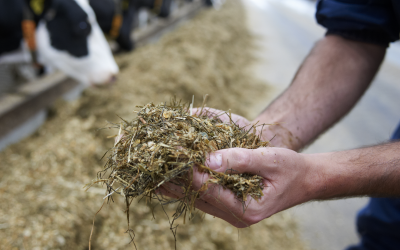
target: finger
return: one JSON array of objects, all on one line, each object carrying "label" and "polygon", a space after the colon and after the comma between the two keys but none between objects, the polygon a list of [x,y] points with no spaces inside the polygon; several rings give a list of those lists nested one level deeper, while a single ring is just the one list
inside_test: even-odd
[{"label": "finger", "polygon": [[[204,174],[200,173],[197,172],[195,176],[195,178],[199,178],[196,176],[198,174],[202,174],[202,180],[198,181],[199,185],[197,186],[192,185],[188,191],[187,189],[185,193],[185,189],[181,186],[176,185],[170,182],[162,184],[162,188],[163,192],[167,194],[171,194],[174,197],[182,198],[186,196],[190,196],[191,195],[193,190],[197,191],[203,187],[203,185],[207,185],[207,190],[204,191],[200,193],[200,197],[201,197],[210,191],[208,189],[212,188],[216,188],[223,187],[213,184],[209,184],[205,182],[207,182],[209,178],[208,174]],[[221,206],[222,210],[224,210],[223,206],[222,208]]]},{"label": "finger", "polygon": [[[271,186],[269,179],[269,175],[275,173],[274,168],[278,168],[278,160],[273,160],[278,158],[273,149],[263,148],[253,150],[237,148],[232,149],[220,150],[210,155],[206,162],[207,165],[212,169],[218,172],[230,172],[229,170],[239,173],[248,173],[260,175],[264,178],[264,186],[267,187]],[[237,215],[239,215],[244,212],[243,204],[231,190],[225,189],[218,185],[208,184],[207,189],[200,197],[201,199],[210,203],[221,210],[230,211]],[[206,175],[207,178],[195,168],[193,180],[194,189],[198,190],[202,188],[210,177]],[[265,188],[264,194],[268,193],[269,189]],[[253,199],[247,197],[249,201]]]},{"label": "finger", "polygon": [[200,194],[199,198],[202,200],[207,202],[223,211],[228,211],[236,215],[240,215],[244,213],[243,202],[238,199],[234,193],[230,190],[225,188],[220,185],[214,184],[210,184],[212,185],[208,185],[206,190]]},{"label": "finger", "polygon": [[162,189],[160,189],[160,191],[171,197],[178,198],[183,198],[187,196],[191,196],[193,190],[197,191],[199,189],[193,189],[195,188],[193,186],[188,190],[186,190],[190,192],[185,192],[185,189],[182,187],[169,182],[162,185]]},{"label": "finger", "polygon": [[196,167],[193,174],[193,190],[203,190],[199,194],[199,199],[209,203],[214,206],[221,210],[226,212],[230,212],[236,215],[240,215],[244,213],[244,209],[243,204],[231,190],[225,188],[220,185],[208,182],[210,176],[207,174],[200,173]]},{"label": "finger", "polygon": [[169,190],[164,188],[165,187],[161,187],[156,190],[156,194],[159,195],[165,196],[176,199],[182,198],[180,197],[174,193],[170,192]]},{"label": "finger", "polygon": [[[197,181],[193,181],[192,186],[193,190],[197,191],[203,187],[205,184],[207,189],[199,193],[199,199],[203,200],[204,202],[208,202],[220,210],[225,212],[229,212],[232,210],[238,214],[242,213],[242,205],[240,201],[236,198],[230,190],[226,190],[219,185],[206,183],[209,178],[208,174],[198,172],[195,167],[193,179],[201,179]],[[174,184],[169,182],[162,185],[162,190],[161,188],[159,192],[167,196],[180,199],[191,195],[193,191],[189,190],[189,193],[185,193],[183,187]],[[194,185],[195,183],[199,183],[198,185]],[[240,206],[237,209],[236,206]],[[228,205],[224,202],[229,203]]]},{"label": "finger", "polygon": [[195,201],[195,207],[204,212],[213,216],[217,217],[226,221],[232,225],[239,228],[242,228],[250,226],[250,225],[243,220],[243,219],[228,211],[229,212],[225,211],[219,209],[205,201],[199,199]]},{"label": "finger", "polygon": [[169,182],[168,183],[164,183],[161,187],[168,192],[179,198],[181,198],[185,196],[185,195],[184,191],[182,187]]},{"label": "finger", "polygon": [[272,173],[279,166],[278,164],[286,160],[282,158],[281,154],[278,154],[276,149],[272,148],[245,149],[241,148],[229,148],[231,149],[220,150],[215,152],[211,154],[206,161],[206,165],[210,168],[218,172],[222,172],[233,171],[239,173],[245,173],[256,174],[264,177],[268,177],[268,173]]},{"label": "finger", "polygon": [[[218,209],[227,213],[231,213],[236,216],[242,216],[246,209],[249,203],[253,199],[249,198],[247,204],[245,204],[240,200],[237,197],[231,190],[223,188],[222,186],[216,184],[212,184],[208,182],[209,178],[209,174],[199,171],[198,167],[195,167],[193,173],[193,179],[192,186],[194,190],[206,189],[199,194],[199,199],[210,204],[212,206]],[[191,193],[186,193],[182,187],[169,182],[162,185],[162,187],[168,192],[162,192],[167,196],[178,198],[182,198],[189,195]],[[214,156],[216,154],[221,153],[221,157],[226,151],[232,150],[230,149],[228,150],[222,150],[209,157],[209,161],[214,161],[218,161],[218,156]],[[225,164],[225,165],[220,166],[219,172],[224,172],[223,170],[229,168],[229,165]],[[245,151],[240,154],[253,152],[253,150],[240,149]],[[220,162],[223,163],[224,158],[220,157]],[[269,184],[264,184],[267,186]]]},{"label": "finger", "polygon": [[[207,184],[207,189],[199,193],[199,197],[195,200],[195,206],[201,210],[208,213],[223,219],[227,221],[233,225],[237,227],[246,227],[250,225],[245,219],[243,219],[247,208],[249,205],[251,200],[248,200],[245,204],[241,201],[234,195],[232,191],[223,188],[222,186],[214,184]],[[158,193],[176,199],[181,199],[185,197],[191,198],[192,192],[188,193],[185,193],[182,187],[169,182],[162,185],[159,189]],[[208,181],[208,175],[206,176],[202,175],[206,178],[204,182]],[[201,174],[195,171],[194,178],[196,178],[196,174]]]},{"label": "finger", "polygon": [[232,121],[231,120],[237,124],[238,125],[242,127],[246,126],[250,124],[247,119],[239,115],[233,114],[230,115],[231,118],[229,118],[228,112],[220,110],[211,108],[204,108],[200,114],[202,108],[194,108],[193,111],[194,114],[198,115],[198,116],[202,114],[205,115],[210,118],[214,117],[218,117],[223,123],[229,123]]},{"label": "finger", "polygon": [[[249,226],[248,224],[243,221],[240,217],[229,211],[222,210],[214,206],[206,201],[204,201],[200,199],[196,199],[195,204],[194,202],[195,207],[202,211],[211,215],[222,219],[233,225],[233,226],[241,228]],[[175,194],[164,187],[160,187],[157,191],[156,193],[162,196],[166,196],[175,199],[179,200],[178,199],[182,198],[182,196],[175,195]]]},{"label": "finger", "polygon": [[[215,202],[220,203],[215,199],[209,199],[213,201],[213,202],[209,202],[201,199],[196,199],[195,203],[195,207],[202,211],[214,216],[222,219],[237,227],[241,227],[239,228],[250,226],[242,220],[242,214],[237,215],[230,211],[220,204],[219,203],[217,207],[212,204]],[[177,191],[178,189],[182,190],[181,187],[168,183],[167,185],[165,184],[157,190],[157,194],[161,194],[161,195],[176,199],[180,199],[184,197],[183,191]],[[225,208],[221,210],[219,207]]]},{"label": "finger", "polygon": [[193,108],[192,110],[193,114],[194,114],[198,115],[196,116],[205,115],[210,118],[221,115],[226,112],[221,110],[210,108]]}]

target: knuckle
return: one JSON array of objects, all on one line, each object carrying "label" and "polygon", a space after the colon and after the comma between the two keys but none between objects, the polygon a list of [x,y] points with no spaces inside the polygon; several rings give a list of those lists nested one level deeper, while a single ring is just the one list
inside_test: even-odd
[{"label": "knuckle", "polygon": [[237,222],[233,224],[231,224],[237,228],[241,229],[249,227],[250,226],[242,222],[239,221]]},{"label": "knuckle", "polygon": [[241,170],[245,170],[251,163],[252,159],[250,150],[242,149],[234,149],[230,151],[230,157],[228,158],[233,160],[231,166],[228,165],[228,167],[231,167],[237,168]]}]

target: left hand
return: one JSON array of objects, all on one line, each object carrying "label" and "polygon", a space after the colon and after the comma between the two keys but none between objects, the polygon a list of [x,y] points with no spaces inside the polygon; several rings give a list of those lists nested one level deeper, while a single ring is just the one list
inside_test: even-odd
[{"label": "left hand", "polygon": [[[250,121],[243,117],[239,115],[231,113],[231,119],[229,117],[226,111],[224,111],[207,107],[203,109],[203,114],[207,112],[208,117],[212,117],[216,116],[224,123],[230,123],[231,120],[236,124],[241,128],[246,127],[246,128],[252,125]],[[201,108],[193,108],[193,114],[199,115],[201,111]]]},{"label": "left hand", "polygon": [[[248,129],[254,124],[256,124],[256,131],[257,135],[259,135],[261,140],[266,141],[270,141],[271,145],[275,147],[280,147],[292,149],[298,149],[302,148],[302,144],[299,138],[295,137],[292,132],[279,123],[264,124],[258,120],[250,121],[243,117],[239,115],[231,113],[231,119],[230,119],[226,111],[216,109],[208,108],[204,108],[203,113],[206,111],[209,117],[218,116],[224,123],[228,123],[232,121],[236,124],[241,128]],[[193,108],[193,114],[199,114],[202,108]]]}]

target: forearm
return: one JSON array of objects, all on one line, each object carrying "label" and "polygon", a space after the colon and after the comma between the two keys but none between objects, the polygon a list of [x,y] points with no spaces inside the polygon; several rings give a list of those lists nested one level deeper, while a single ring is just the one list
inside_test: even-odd
[{"label": "forearm", "polygon": [[356,103],[368,87],[380,66],[385,54],[385,47],[352,41],[336,36],[327,36],[317,43],[303,63],[289,88],[254,120],[269,124],[274,123],[280,124],[267,127],[263,132],[265,139],[269,139],[276,134],[276,138],[271,142],[275,146],[280,146],[298,150],[310,143],[321,133],[327,129],[347,113]]},{"label": "forearm", "polygon": [[314,190],[312,199],[326,199],[359,196],[385,196],[400,197],[400,141],[371,147],[338,152],[317,154],[304,154],[304,157],[311,170],[310,173],[315,173],[315,177],[313,181]]}]

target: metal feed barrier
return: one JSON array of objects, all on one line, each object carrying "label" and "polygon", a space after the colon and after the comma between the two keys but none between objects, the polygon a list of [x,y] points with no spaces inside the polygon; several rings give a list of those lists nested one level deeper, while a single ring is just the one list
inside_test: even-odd
[{"label": "metal feed barrier", "polygon": [[[39,79],[32,81],[17,88],[13,93],[7,94],[0,99],[0,150],[3,150],[6,146],[16,142],[31,134],[45,121],[47,114],[47,110],[58,98],[72,99],[77,97],[84,88],[80,83],[68,77],[63,72],[55,72],[55,73],[47,75]],[[179,23],[192,17],[204,7],[202,0],[196,0],[191,2],[187,2],[173,11],[168,19],[161,20],[157,18],[152,19],[150,24],[132,33],[136,46],[141,46],[153,41]]]}]

